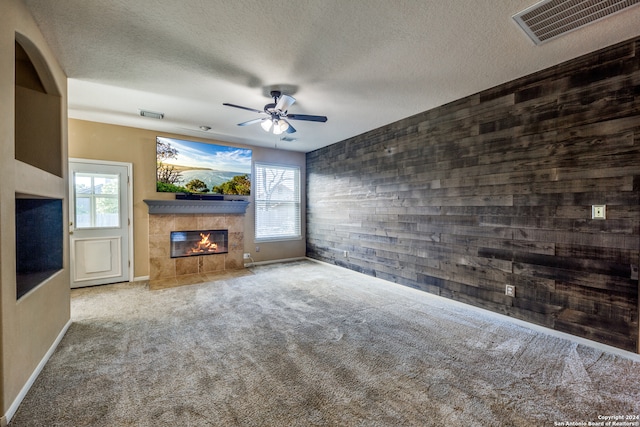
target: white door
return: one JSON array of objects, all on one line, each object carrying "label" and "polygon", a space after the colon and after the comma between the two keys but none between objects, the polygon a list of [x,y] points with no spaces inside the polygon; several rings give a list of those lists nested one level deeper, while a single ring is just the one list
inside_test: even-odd
[{"label": "white door", "polygon": [[131,166],[123,163],[90,161],[75,159],[69,162],[70,192],[69,224],[71,271],[71,288],[130,281],[130,214],[129,199],[130,185],[129,178]]}]

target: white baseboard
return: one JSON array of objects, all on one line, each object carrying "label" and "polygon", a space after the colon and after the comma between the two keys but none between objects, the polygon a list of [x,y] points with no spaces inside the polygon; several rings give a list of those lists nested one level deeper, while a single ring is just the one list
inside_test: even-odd
[{"label": "white baseboard", "polygon": [[243,265],[246,267],[251,267],[255,266],[272,264],[279,263],[283,263],[297,261],[308,259],[305,257],[296,257],[294,258],[290,258],[273,260],[263,261],[254,262],[246,263]]},{"label": "white baseboard", "polygon": [[135,277],[133,278],[133,282],[143,281],[147,281],[150,280],[150,276],[146,275],[148,276],[141,276]]},{"label": "white baseboard", "polygon": [[0,420],[0,426],[5,427],[11,420],[18,408],[46,364],[56,349],[72,323],[71,319],[68,321],[60,332],[56,339],[42,359],[35,369],[22,389],[8,409],[8,410]]}]

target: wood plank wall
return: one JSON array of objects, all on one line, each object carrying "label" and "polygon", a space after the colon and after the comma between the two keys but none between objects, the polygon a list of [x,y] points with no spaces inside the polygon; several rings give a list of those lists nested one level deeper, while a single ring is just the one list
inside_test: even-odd
[{"label": "wood plank wall", "polygon": [[[631,351],[638,352],[638,274],[640,236],[640,38],[622,43],[307,154],[307,256],[534,323]],[[591,220],[591,205],[606,204],[606,220]],[[505,284],[516,285],[516,298],[505,296]]]}]

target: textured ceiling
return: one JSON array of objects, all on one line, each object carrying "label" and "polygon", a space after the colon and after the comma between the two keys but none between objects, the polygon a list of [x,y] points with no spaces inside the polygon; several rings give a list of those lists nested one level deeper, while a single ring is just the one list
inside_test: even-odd
[{"label": "textured ceiling", "polygon": [[[308,152],[624,40],[640,35],[640,6],[536,47],[510,17],[535,2],[525,0],[494,0],[481,2],[469,0],[284,0],[274,3],[252,0],[24,0],[69,78],[69,117],[206,138],[252,145]],[[263,131],[259,125],[239,127],[235,124],[259,117],[254,113],[221,105],[226,102],[259,109],[272,100],[264,95],[265,85],[288,85],[296,89],[290,113],[328,116],[328,123],[294,122],[297,141],[287,142]],[[163,120],[140,117],[139,108],[166,113]],[[199,131],[201,125],[211,126],[210,132]]]}]

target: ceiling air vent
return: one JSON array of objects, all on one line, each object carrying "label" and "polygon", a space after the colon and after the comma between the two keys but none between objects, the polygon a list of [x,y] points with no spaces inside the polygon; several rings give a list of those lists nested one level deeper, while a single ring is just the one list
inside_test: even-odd
[{"label": "ceiling air vent", "polygon": [[157,119],[163,119],[164,117],[164,113],[156,112],[145,110],[139,110],[141,116],[146,117]]},{"label": "ceiling air vent", "polygon": [[640,0],[544,0],[512,17],[531,39],[537,45],[616,13],[635,5],[640,4]]}]

